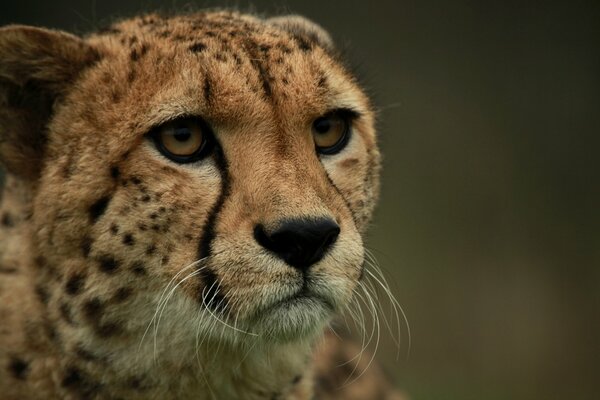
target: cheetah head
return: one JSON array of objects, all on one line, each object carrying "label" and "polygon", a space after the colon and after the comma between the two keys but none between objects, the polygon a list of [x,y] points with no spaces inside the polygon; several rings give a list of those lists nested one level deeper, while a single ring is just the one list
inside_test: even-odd
[{"label": "cheetah head", "polygon": [[362,237],[377,198],[379,160],[372,109],[364,92],[341,62],[327,32],[301,17],[262,19],[224,11],[173,17],[152,15],[120,22],[105,30],[83,38],[56,31],[12,25],[0,30],[0,155],[7,170],[32,184],[31,241],[41,283],[49,287],[49,316],[61,321],[62,336],[82,340],[139,338],[160,321],[166,339],[184,341],[191,337],[239,341],[250,336],[280,343],[311,338],[348,304],[361,277],[364,253]]}]

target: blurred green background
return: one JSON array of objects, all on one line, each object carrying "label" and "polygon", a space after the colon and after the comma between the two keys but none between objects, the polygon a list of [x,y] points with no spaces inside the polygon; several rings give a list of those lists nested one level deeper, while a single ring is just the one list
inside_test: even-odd
[{"label": "blurred green background", "polygon": [[378,355],[412,399],[597,399],[600,385],[600,139],[600,1],[571,2],[384,1],[219,1],[190,2],[170,1],[22,1],[0,3],[0,24],[21,23],[86,32],[114,18],[150,10],[213,6],[234,6],[267,14],[302,13],[327,28],[347,55],[380,109],[379,130],[385,160],[382,197],[368,242],[390,279],[396,296],[407,313],[411,325],[413,344],[410,357],[396,362],[392,341],[386,337]]}]

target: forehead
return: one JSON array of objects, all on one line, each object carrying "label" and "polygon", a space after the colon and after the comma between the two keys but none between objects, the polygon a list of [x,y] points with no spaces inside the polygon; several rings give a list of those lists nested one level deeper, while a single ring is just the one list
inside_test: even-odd
[{"label": "forehead", "polygon": [[[145,114],[149,124],[155,124],[178,115],[189,114],[200,114],[217,123],[227,123],[233,120],[243,123],[276,117],[292,123],[294,119],[307,120],[335,108],[349,108],[364,112],[366,101],[350,76],[331,54],[305,37],[285,31],[255,17],[228,12],[220,12],[171,17],[152,15],[121,22],[91,38],[106,48],[112,56],[103,67],[112,74],[111,79],[120,79],[116,86],[127,87],[125,95],[118,98],[126,97],[137,115]],[[120,65],[115,72],[114,62]]]}]

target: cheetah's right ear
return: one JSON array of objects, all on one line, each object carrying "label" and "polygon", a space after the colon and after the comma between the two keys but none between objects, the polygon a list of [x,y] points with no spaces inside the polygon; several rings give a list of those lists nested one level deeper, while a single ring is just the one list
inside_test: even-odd
[{"label": "cheetah's right ear", "polygon": [[13,25],[0,28],[0,163],[12,173],[28,179],[34,179],[39,175],[44,149],[46,127],[51,115],[54,102],[69,89],[70,85],[84,69],[99,60],[100,54],[82,39],[73,35],[63,32],[25,26]]},{"label": "cheetah's right ear", "polygon": [[333,51],[335,46],[331,37],[327,31],[317,24],[302,16],[298,15],[287,15],[267,19],[267,22],[282,29],[303,40],[317,44],[329,52]]}]

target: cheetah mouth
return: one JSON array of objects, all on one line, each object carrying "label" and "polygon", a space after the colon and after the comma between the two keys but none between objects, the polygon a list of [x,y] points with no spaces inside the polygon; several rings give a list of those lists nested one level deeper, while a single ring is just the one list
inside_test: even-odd
[{"label": "cheetah mouth", "polygon": [[268,309],[278,307],[278,308],[295,307],[304,306],[309,307],[314,305],[314,303],[319,303],[333,313],[334,309],[333,305],[326,299],[324,297],[313,292],[307,288],[304,287],[294,294],[290,296],[278,301],[270,306]]},{"label": "cheetah mouth", "polygon": [[331,302],[323,296],[306,287],[305,286],[293,293],[282,298],[278,299],[255,312],[252,324],[254,328],[267,334],[267,337],[278,340],[287,341],[309,336],[317,332],[335,312],[335,308]]}]

